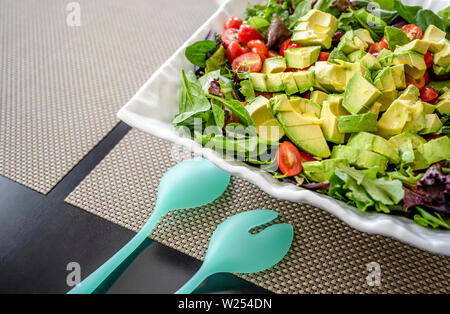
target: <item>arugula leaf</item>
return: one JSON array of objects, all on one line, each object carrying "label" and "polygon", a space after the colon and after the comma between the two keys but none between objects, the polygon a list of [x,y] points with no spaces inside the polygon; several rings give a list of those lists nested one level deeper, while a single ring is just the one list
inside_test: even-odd
[{"label": "arugula leaf", "polygon": [[200,68],[204,68],[206,65],[207,53],[210,52],[214,51],[216,48],[216,42],[209,40],[202,40],[204,41],[199,41],[187,47],[185,51],[185,55],[188,60],[193,64],[200,67]]},{"label": "arugula leaf", "polygon": [[207,95],[209,98],[217,100],[230,109],[239,121],[240,122],[246,126],[252,126],[255,124],[254,123],[249,114],[245,108],[240,101],[232,99],[233,100],[228,100],[212,95]]},{"label": "arugula leaf", "polygon": [[397,46],[401,46],[406,44],[410,42],[411,41],[409,37],[405,34],[405,32],[400,29],[394,27],[388,26],[386,26],[384,30],[385,37],[388,43],[390,50],[394,50]]},{"label": "arugula leaf", "polygon": [[399,0],[394,0],[394,7],[398,14],[410,24],[416,24],[416,16],[418,11],[422,9],[422,7],[420,6],[409,6],[403,5],[401,1]]},{"label": "arugula leaf", "polygon": [[180,95],[179,114],[175,116],[173,123],[178,124],[197,114],[205,112],[211,109],[211,105],[205,94],[193,71],[191,71],[185,74],[184,70],[181,70],[182,80],[182,90]]},{"label": "arugula leaf", "polygon": [[405,170],[402,166],[400,169],[390,172],[387,173],[387,176],[392,180],[398,179],[404,183],[412,186],[413,185],[422,179],[424,175],[422,172],[417,175],[414,174],[413,168],[409,167]]},{"label": "arugula leaf", "polygon": [[221,74],[223,71],[227,64],[227,60],[226,51],[224,47],[225,46],[220,46],[218,50],[208,59],[207,59],[205,63],[206,65],[205,72],[207,73],[218,70],[221,70]]}]

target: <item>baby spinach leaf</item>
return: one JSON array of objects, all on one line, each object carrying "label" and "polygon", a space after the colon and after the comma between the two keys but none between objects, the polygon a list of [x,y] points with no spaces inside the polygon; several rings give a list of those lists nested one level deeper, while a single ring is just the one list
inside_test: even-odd
[{"label": "baby spinach leaf", "polygon": [[394,7],[400,16],[404,19],[410,24],[416,24],[416,16],[418,11],[422,9],[422,7],[420,6],[407,6],[403,4],[400,0],[394,0]]},{"label": "baby spinach leaf", "polygon": [[448,7],[444,9],[439,12],[438,11],[438,15],[449,22],[450,22],[450,7]]},{"label": "baby spinach leaf", "polygon": [[243,125],[248,126],[252,126],[255,124],[254,123],[249,114],[245,108],[240,101],[236,100],[228,100],[212,95],[208,95],[206,96],[210,98],[216,100],[224,105],[229,108],[236,117]]},{"label": "baby spinach leaf", "polygon": [[448,27],[447,22],[430,10],[420,10],[417,12],[416,19],[416,25],[420,27],[423,31],[425,31],[429,25],[434,25],[444,31],[447,31]]},{"label": "baby spinach leaf", "polygon": [[250,18],[249,18],[246,23],[251,26],[257,30],[264,36],[270,25],[270,24],[271,23],[264,18],[259,16],[255,16]]},{"label": "baby spinach leaf", "polygon": [[214,99],[211,103],[212,111],[215,122],[215,125],[220,129],[222,129],[224,127],[225,123],[225,115],[224,111],[221,106],[216,104]]},{"label": "baby spinach leaf", "polygon": [[179,113],[175,118],[173,122],[174,124],[178,124],[199,113],[205,112],[211,109],[211,105],[195,75],[192,71],[185,74],[184,70],[181,71],[182,79],[182,92],[181,90],[179,109],[180,109]]},{"label": "baby spinach leaf", "polygon": [[288,25],[289,29],[293,29],[298,23],[300,18],[302,17],[311,10],[312,4],[315,0],[303,0],[298,3],[293,14],[290,16],[289,23]]},{"label": "baby spinach leaf", "polygon": [[187,47],[185,51],[185,55],[188,60],[193,64],[200,67],[200,68],[204,68],[206,65],[207,53],[210,52],[214,51],[216,48],[216,42],[209,40],[202,40],[204,41],[199,41]]},{"label": "baby spinach leaf", "polygon": [[386,26],[384,31],[385,37],[388,43],[390,49],[393,50],[398,46],[401,46],[406,44],[410,42],[411,41],[405,33],[400,29],[394,27]]}]

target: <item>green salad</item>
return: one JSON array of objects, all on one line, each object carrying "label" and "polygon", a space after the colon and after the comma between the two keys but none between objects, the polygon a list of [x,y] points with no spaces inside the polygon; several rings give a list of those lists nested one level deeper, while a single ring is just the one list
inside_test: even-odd
[{"label": "green salad", "polygon": [[225,159],[239,160],[273,175],[276,179],[328,195],[366,212],[377,212],[406,217],[425,227],[446,230],[450,229],[450,31],[450,7],[436,14],[418,6],[406,6],[399,1],[297,0],[270,1],[266,4],[249,6],[241,17],[230,17],[225,21],[223,30],[211,30],[205,40],[199,41],[186,48],[185,54],[194,69],[181,71],[182,85],[179,98],[179,112],[172,121],[180,133],[223,155]]}]

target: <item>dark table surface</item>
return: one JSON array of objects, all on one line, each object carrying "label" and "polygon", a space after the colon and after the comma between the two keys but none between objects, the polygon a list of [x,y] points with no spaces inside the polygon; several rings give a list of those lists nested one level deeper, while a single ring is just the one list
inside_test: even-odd
[{"label": "dark table surface", "polygon": [[[70,272],[67,268],[68,263],[75,262],[80,265],[82,279],[88,275],[103,263],[134,236],[133,232],[107,221],[64,202],[67,196],[94,168],[124,136],[131,128],[121,122],[47,195],[43,195],[4,177],[0,177],[0,293],[66,293],[70,288],[67,284],[66,279]],[[191,277],[201,265],[200,261],[149,239],[140,249],[140,253],[134,260],[127,263],[122,270],[112,276],[110,281],[99,292],[120,293],[173,293]],[[217,274],[206,280],[196,293],[268,293],[268,291],[230,274]]]}]

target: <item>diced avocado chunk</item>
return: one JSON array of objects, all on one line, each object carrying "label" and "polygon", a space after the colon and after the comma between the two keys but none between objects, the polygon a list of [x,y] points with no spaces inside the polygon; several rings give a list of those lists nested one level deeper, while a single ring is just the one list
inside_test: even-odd
[{"label": "diced avocado chunk", "polygon": [[328,94],[318,90],[311,92],[310,99],[314,102],[320,105],[322,105],[323,101],[324,101],[328,98]]},{"label": "diced avocado chunk", "polygon": [[421,54],[425,54],[427,52],[430,45],[430,42],[428,41],[417,39],[415,39],[407,44],[397,47],[396,52],[399,51],[408,51],[408,50],[417,52]]},{"label": "diced avocado chunk", "polygon": [[364,114],[360,114],[343,116],[339,117],[338,126],[338,130],[340,133],[344,133],[369,132],[377,132],[377,115],[374,113],[366,113]]},{"label": "diced avocado chunk", "polygon": [[405,126],[411,119],[413,111],[418,111],[419,108],[415,105],[418,101],[419,92],[417,88],[413,85],[409,85],[407,89],[395,100],[381,117],[378,122],[378,133],[385,137],[390,137],[394,135],[399,134],[404,130]]},{"label": "diced avocado chunk", "polygon": [[375,152],[369,151],[361,151],[359,156],[355,164],[357,167],[365,169],[371,169],[376,168],[380,173],[384,174],[387,167],[387,165],[389,161],[387,158],[382,155]]},{"label": "diced avocado chunk", "polygon": [[352,62],[356,62],[363,58],[366,54],[367,56],[367,52],[366,52],[362,50],[358,50],[353,52],[347,56],[350,61]]},{"label": "diced avocado chunk", "polygon": [[423,106],[423,111],[425,115],[429,114],[433,114],[436,109],[436,106],[426,102],[422,102]]},{"label": "diced avocado chunk", "polygon": [[283,129],[274,116],[271,109],[269,105],[269,100],[263,96],[258,96],[247,105],[246,109],[254,122],[257,133],[261,138],[272,141],[277,141],[285,135]]},{"label": "diced avocado chunk", "polygon": [[373,71],[381,69],[381,66],[377,60],[372,54],[368,53],[366,55],[362,57],[359,61],[364,67],[371,71]]},{"label": "diced avocado chunk", "polygon": [[382,104],[378,102],[376,102],[371,106],[372,107],[363,113],[374,113],[377,117],[377,119],[381,110]]},{"label": "diced avocado chunk", "polygon": [[340,50],[336,47],[331,51],[331,52],[329,56],[327,61],[329,62],[336,63],[335,60],[342,60],[348,62],[350,61],[348,57]]},{"label": "diced avocado chunk", "polygon": [[445,75],[450,73],[450,63],[449,65],[445,67],[434,64],[433,66],[433,70],[435,74],[440,75]]},{"label": "diced avocado chunk", "polygon": [[432,134],[436,133],[441,129],[443,125],[437,114],[427,114],[425,115],[426,121],[426,127],[419,133],[422,134]]},{"label": "diced avocado chunk", "polygon": [[394,77],[393,68],[391,67],[386,67],[381,70],[377,72],[373,80],[374,82],[375,87],[377,87],[380,91],[391,90],[395,90],[396,86]]},{"label": "diced avocado chunk", "polygon": [[445,93],[439,97],[439,101],[436,105],[436,108],[439,113],[442,114],[450,115],[450,92],[447,92]]},{"label": "diced avocado chunk", "polygon": [[335,145],[333,149],[331,154],[331,158],[334,159],[343,159],[347,160],[350,165],[352,165],[356,164],[357,160],[359,157],[360,150],[357,148],[349,146],[341,145]]},{"label": "diced avocado chunk", "polygon": [[374,43],[374,41],[371,36],[368,30],[363,28],[359,28],[361,29],[356,29],[354,32],[355,36],[360,37],[358,38],[369,45]]},{"label": "diced avocado chunk", "polygon": [[433,55],[433,62],[438,66],[445,68],[448,68],[450,65],[450,43],[448,40],[444,40],[444,47]]},{"label": "diced avocado chunk", "polygon": [[350,113],[357,114],[369,109],[383,94],[360,74],[356,73],[349,81],[346,88],[344,95],[343,105]]},{"label": "diced avocado chunk", "polygon": [[292,72],[286,72],[282,73],[282,80],[284,87],[284,91],[285,91],[287,95],[291,95],[297,93],[298,91],[297,85]]},{"label": "diced avocado chunk", "polygon": [[266,74],[266,81],[268,92],[283,92],[284,90],[284,85],[282,79],[282,77],[283,73],[275,73],[271,74]]},{"label": "diced avocado chunk", "polygon": [[442,136],[442,137],[432,140],[418,147],[418,151],[430,165],[434,163],[449,159],[450,159],[450,138],[447,136]]},{"label": "diced avocado chunk", "polygon": [[305,15],[299,19],[299,23],[295,29],[292,38],[293,41],[299,44],[311,46],[312,45],[319,45],[326,49],[330,49],[333,36],[337,29],[338,25],[338,20],[333,15],[314,9],[311,10]]},{"label": "diced avocado chunk", "polygon": [[325,158],[329,157],[331,153],[327,143],[323,135],[318,119],[314,119],[303,115],[300,112],[296,111],[289,100],[286,95],[282,94],[274,97],[270,100],[270,104],[272,111],[284,130],[287,137],[297,146],[307,152],[315,156]]},{"label": "diced avocado chunk", "polygon": [[431,42],[430,43],[430,51],[434,53],[442,49],[443,45],[443,40],[444,40],[446,36],[446,32],[443,31],[437,27],[431,24],[430,24],[423,35],[423,40]]},{"label": "diced avocado chunk", "polygon": [[303,69],[308,67],[317,61],[320,51],[320,46],[309,46],[311,47],[293,48],[284,51],[285,55],[287,66],[291,68]]},{"label": "diced avocado chunk", "polygon": [[392,137],[387,141],[390,143],[396,148],[398,148],[402,146],[409,141],[412,143],[413,148],[416,148],[426,143],[427,142],[424,138],[419,135],[409,132],[405,132],[398,135]]},{"label": "diced avocado chunk", "polygon": [[315,79],[313,71],[302,71],[298,72],[294,72],[293,75],[295,81],[297,86],[298,90],[299,93],[303,93],[309,90],[313,87]]},{"label": "diced avocado chunk", "polygon": [[353,30],[349,30],[342,36],[338,45],[337,48],[345,54],[348,55],[353,52],[359,50],[365,50],[367,46],[367,44],[354,34]]},{"label": "diced avocado chunk", "polygon": [[382,50],[377,57],[377,61],[383,66],[389,66],[393,65],[394,54],[391,50],[387,49],[382,49]]},{"label": "diced avocado chunk", "polygon": [[294,108],[297,107],[301,112],[302,113],[314,113],[316,117],[320,117],[322,106],[318,104],[311,100],[299,97],[293,97],[289,100]]},{"label": "diced avocado chunk", "polygon": [[335,60],[336,63],[332,63],[324,61],[320,61],[316,62],[315,69],[315,78],[317,83],[324,88],[329,91],[334,92],[344,92],[350,78],[356,73],[358,73],[363,76],[367,70],[362,66],[358,63],[350,63],[340,60]]},{"label": "diced avocado chunk", "polygon": [[324,135],[327,140],[334,143],[340,144],[345,142],[345,133],[340,133],[338,129],[338,125],[339,117],[348,113],[340,104],[336,102],[324,101],[320,117],[323,122],[321,126]]},{"label": "diced avocado chunk", "polygon": [[369,133],[365,132],[361,132],[356,134],[349,139],[348,146],[354,147],[363,150],[369,150],[380,154],[386,157],[393,163],[398,163],[400,160],[400,156],[396,151],[393,145],[383,138],[374,134]]},{"label": "diced avocado chunk", "polygon": [[423,102],[419,100],[409,107],[410,115],[410,121],[407,121],[403,129],[403,131],[409,131],[417,133],[422,130],[426,127],[426,119],[425,115],[423,111]]},{"label": "diced avocado chunk", "polygon": [[273,73],[278,73],[283,72],[287,69],[286,60],[281,56],[277,57],[275,57],[266,59],[263,64],[262,73],[268,74]]},{"label": "diced avocado chunk", "polygon": [[393,102],[398,96],[398,91],[395,89],[391,89],[393,90],[386,90],[382,91],[382,95],[378,100],[378,101],[382,106],[381,105],[380,111],[385,111],[390,107]]},{"label": "diced avocado chunk", "polygon": [[405,72],[410,76],[415,79],[419,79],[423,77],[427,69],[424,59],[423,55],[414,51],[399,51],[395,50],[393,58],[393,65],[404,64],[405,66]]},{"label": "diced avocado chunk", "polygon": [[327,159],[327,160],[307,162],[303,162],[303,172],[308,179],[313,181],[318,182],[328,181],[334,173],[336,168],[340,166],[349,166],[348,161],[344,159]]},{"label": "diced avocado chunk", "polygon": [[268,88],[266,82],[266,75],[261,73],[250,73],[249,77],[254,89],[257,91],[266,92],[268,92]]},{"label": "diced avocado chunk", "polygon": [[396,90],[397,89],[402,89],[406,88],[405,72],[403,63],[399,65],[392,66],[393,76],[395,83]]}]

